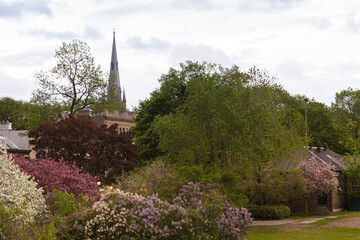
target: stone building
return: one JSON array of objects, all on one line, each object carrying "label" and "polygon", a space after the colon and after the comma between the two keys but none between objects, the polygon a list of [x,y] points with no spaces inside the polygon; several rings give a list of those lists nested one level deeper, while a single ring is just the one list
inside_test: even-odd
[{"label": "stone building", "polygon": [[114,30],[113,35],[113,39],[112,50],[110,67],[110,71],[108,89],[108,99],[110,100],[114,100],[119,103],[126,109],[126,102],[125,89],[122,89],[120,83],[120,77],[118,64],[116,47],[115,32]]},{"label": "stone building", "polygon": [[[309,159],[315,156],[315,159],[318,161],[332,166],[334,170],[339,174],[338,179],[340,184],[340,188],[328,194],[324,193],[311,195],[308,199],[308,212],[320,215],[328,214],[334,212],[339,212],[349,208],[347,201],[347,188],[343,186],[345,186],[346,180],[343,171],[346,167],[342,160],[342,156],[332,151],[327,148],[327,144],[325,143],[322,148],[319,143],[317,147],[313,147],[310,143],[308,148],[305,147],[294,154],[296,159],[296,160],[292,162],[298,162],[302,159]],[[291,209],[292,212],[305,212],[305,198],[299,198],[297,199],[291,199],[290,202],[286,203]],[[296,167],[292,163],[285,167],[290,168]]]},{"label": "stone building", "polygon": [[4,121],[0,123],[0,144],[5,146],[6,149],[8,153],[29,156],[30,152],[31,152],[30,147],[29,140],[27,135],[27,131],[23,130],[13,130],[12,127],[12,123],[7,121],[5,123]]},{"label": "stone building", "polygon": [[[119,128],[119,132],[124,132],[129,131],[131,127],[135,125],[134,117],[136,117],[136,113],[131,111],[123,110],[116,110],[112,111],[106,110],[100,114],[93,116],[90,108],[85,108],[78,114],[85,116],[91,116],[94,122],[100,125],[105,124],[109,126],[113,124],[118,124]],[[108,100],[114,100],[120,104],[126,109],[126,101],[125,90],[121,88],[120,83],[120,77],[117,56],[115,34],[115,30],[113,33],[113,40],[111,57],[109,82],[108,95]]]}]

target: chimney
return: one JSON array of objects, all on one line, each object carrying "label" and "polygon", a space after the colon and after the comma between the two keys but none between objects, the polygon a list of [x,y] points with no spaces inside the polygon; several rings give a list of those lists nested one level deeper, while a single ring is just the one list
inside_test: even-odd
[{"label": "chimney", "polygon": [[92,110],[89,108],[87,107],[79,111],[79,116],[92,116]]},{"label": "chimney", "polygon": [[321,150],[321,143],[318,142],[317,145],[317,151],[320,152]]},{"label": "chimney", "polygon": [[326,143],[323,144],[324,150],[325,151],[326,151],[328,146],[328,144]]},{"label": "chimney", "polygon": [[309,145],[309,149],[312,150],[313,143],[310,141],[308,145]]}]

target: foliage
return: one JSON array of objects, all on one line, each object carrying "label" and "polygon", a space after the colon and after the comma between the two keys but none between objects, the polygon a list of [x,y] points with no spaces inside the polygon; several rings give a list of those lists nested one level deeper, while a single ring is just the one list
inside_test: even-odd
[{"label": "foliage", "polygon": [[356,89],[349,88],[338,93],[336,93],[335,100],[331,107],[335,118],[336,124],[342,133],[341,139],[337,139],[344,145],[345,150],[342,152],[343,154],[348,153],[352,154],[358,150],[351,148],[355,145],[352,144],[359,141],[360,119],[360,90]]},{"label": "foliage", "polygon": [[23,219],[15,218],[22,210],[15,207],[6,208],[2,202],[0,202],[0,239],[8,239],[31,240],[56,240],[55,235],[56,231],[53,224],[45,212],[44,211],[41,215],[37,215],[33,221],[23,221]]},{"label": "foliage", "polygon": [[333,170],[331,165],[326,163],[318,161],[314,156],[308,160],[301,160],[299,167],[303,172],[304,178],[307,194],[304,194],[305,202],[305,208],[307,213],[307,202],[310,195],[314,194],[319,194],[323,193],[327,194],[333,191],[338,190],[339,183],[338,178],[338,173]]},{"label": "foliage", "polygon": [[[145,144],[140,142],[139,151],[161,154],[166,153],[169,157],[170,161],[180,167],[194,165],[236,172],[243,178],[248,178],[266,169],[261,169],[264,165],[268,166],[287,155],[292,151],[303,145],[305,137],[301,135],[301,128],[293,124],[285,125],[283,119],[287,112],[283,108],[283,103],[280,96],[285,91],[275,83],[275,79],[267,75],[267,73],[254,68],[246,72],[240,72],[236,66],[229,69],[213,64],[188,62],[180,65],[180,71],[171,69],[168,75],[164,75],[161,88],[148,103],[147,107],[155,107],[156,96],[163,94],[175,94],[170,89],[183,89],[184,93],[167,99],[171,104],[173,99],[178,100],[168,112],[155,111],[150,113],[148,108],[140,109],[137,122],[145,129],[140,129],[135,140],[141,142],[143,137],[150,141]],[[148,138],[150,133],[152,137]]]},{"label": "foliage", "polygon": [[254,205],[248,205],[246,207],[253,217],[257,219],[281,219],[289,217],[291,213],[291,211],[289,207],[282,205],[269,206],[269,205],[262,206]]},{"label": "foliage", "polygon": [[52,194],[48,196],[46,200],[53,217],[57,233],[56,232],[57,239],[76,239],[80,240],[85,239],[84,235],[86,219],[87,219],[88,209],[91,205],[87,200],[84,195],[81,194],[75,197],[72,193],[62,192],[55,189]]},{"label": "foliage", "polygon": [[19,156],[14,157],[14,163],[20,166],[21,171],[25,172],[38,183],[38,187],[42,188],[45,194],[49,194],[54,190],[65,191],[72,193],[76,195],[83,194],[88,198],[94,201],[98,200],[100,197],[97,184],[98,178],[94,177],[87,173],[81,173],[79,168],[73,165],[68,164],[61,159],[57,162],[49,158],[45,159],[29,159]]},{"label": "foliage", "polygon": [[[156,133],[152,124],[157,116],[163,116],[174,112],[176,108],[177,108],[183,104],[186,97],[186,82],[190,77],[193,66],[186,66],[182,64],[183,71],[180,72],[172,68],[169,71],[167,75],[162,75],[159,81],[161,84],[160,90],[156,90],[151,93],[151,98],[143,101],[140,101],[135,120],[136,124],[133,128],[136,133],[135,141],[138,146],[142,161],[149,161],[163,154],[163,152],[158,148],[159,138],[158,134]],[[184,69],[188,69],[188,71]]]},{"label": "foliage", "polygon": [[68,107],[68,111],[72,114],[88,106],[95,104],[105,97],[106,87],[106,82],[104,81],[100,67],[95,65],[94,60],[90,53],[90,49],[87,44],[78,40],[74,40],[70,43],[63,43],[58,50],[55,51],[55,57],[57,60],[57,64],[48,72],[41,71],[35,74],[37,82],[40,87],[34,95],[39,97],[40,99],[53,100],[56,102],[62,101]]},{"label": "foliage", "polygon": [[328,193],[337,190],[339,185],[338,177],[338,173],[337,173],[332,169],[331,165],[321,162],[313,156],[313,157],[308,160],[302,160],[300,163],[300,168],[303,172],[306,188],[309,194],[316,193]]},{"label": "foliage", "polygon": [[0,98],[0,121],[8,121],[12,123],[12,128],[15,129],[19,129],[23,130],[27,129],[27,116],[29,104],[23,101],[18,101],[13,99],[9,97],[2,97],[4,98]]},{"label": "foliage", "polygon": [[242,182],[241,185],[242,190],[248,198],[250,202],[261,206],[266,205],[276,205],[281,203],[286,202],[292,198],[301,196],[304,194],[305,190],[304,178],[300,170],[288,170],[278,169],[273,167],[269,167],[264,170],[250,178]]},{"label": "foliage", "polygon": [[154,194],[158,194],[159,198],[163,200],[171,200],[175,194],[186,181],[171,165],[166,162],[164,158],[159,158],[147,166],[135,170],[127,174],[124,174],[119,177],[116,187],[117,188],[144,196],[149,196]]},{"label": "foliage", "polygon": [[[200,232],[203,230],[211,232],[211,235],[217,239],[238,239],[239,237],[243,239],[253,225],[253,220],[249,217],[251,216],[245,208],[237,208],[228,202],[226,196],[221,194],[215,184],[203,184],[190,182],[186,185],[184,185],[177,197],[174,199],[174,203],[177,204],[186,209],[190,209],[194,215],[190,216],[196,221],[192,224],[196,230]],[[201,220],[201,222],[197,221]]]},{"label": "foliage", "polygon": [[[42,193],[42,189],[37,189],[37,183],[33,179],[29,179],[29,175],[20,171],[20,169],[13,161],[11,156],[7,154],[5,149],[0,149],[0,202],[3,202],[5,208],[15,208],[20,210],[16,216],[13,216],[18,219],[24,219],[24,221],[30,221],[41,211],[44,206],[45,200]],[[0,148],[4,148],[1,145]]]},{"label": "foliage", "polygon": [[136,146],[133,142],[134,132],[119,133],[117,129],[117,125],[113,125],[109,127],[105,125],[98,126],[92,121],[90,117],[76,117],[70,116],[55,123],[50,122],[43,124],[37,129],[29,132],[29,137],[31,137],[35,146],[34,149],[37,153],[37,158],[43,158],[48,157],[58,161],[63,158],[65,162],[72,164],[76,164],[81,170],[89,173],[94,176],[98,176],[102,182],[109,183],[113,182],[116,176],[125,172],[132,170],[136,164],[139,158],[136,150]]},{"label": "foliage", "polygon": [[[96,214],[91,220],[87,222],[85,229],[86,237],[90,238],[111,239],[238,239],[239,233],[242,240],[252,225],[252,220],[246,210],[236,208],[229,204],[223,196],[212,186],[208,185],[204,186],[199,184],[189,184],[183,188],[181,192],[172,204],[162,201],[154,195],[145,197],[131,193],[127,193],[117,189],[113,190],[109,189],[105,191],[102,199],[94,204],[93,210]],[[212,190],[209,192],[200,192],[203,191]]]},{"label": "foliage", "polygon": [[[352,184],[350,185],[356,184],[357,186],[360,182],[360,162],[359,153],[357,152],[356,151],[354,155],[348,155],[342,158],[343,162],[344,162],[345,166],[342,170],[344,170],[341,172],[345,175],[349,185]],[[347,191],[346,190],[347,194],[353,197],[358,197],[360,196],[360,192],[356,189],[352,189],[352,185],[351,190]],[[345,186],[346,188],[349,186]]]},{"label": "foliage", "polygon": [[187,180],[187,182],[199,182],[203,184],[211,183],[215,183],[219,186],[221,193],[225,194],[231,203],[233,203],[237,206],[243,206],[248,202],[247,198],[243,193],[239,185],[239,183],[243,181],[243,177],[241,173],[233,172],[235,171],[216,169],[218,168],[204,168],[199,165],[191,165],[189,166],[182,166],[177,170],[181,176]]}]

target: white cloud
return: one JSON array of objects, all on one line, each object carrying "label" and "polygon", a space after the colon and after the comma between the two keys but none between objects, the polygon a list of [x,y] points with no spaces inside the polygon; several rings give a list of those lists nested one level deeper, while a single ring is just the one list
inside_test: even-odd
[{"label": "white cloud", "polygon": [[21,1],[17,0],[19,1],[14,1],[8,2],[4,1],[0,1],[0,18],[9,18],[18,19],[20,18],[27,13],[37,14],[52,15],[52,11],[48,5],[50,1],[38,0],[33,0]]},{"label": "white cloud", "polygon": [[190,44],[184,43],[185,44],[180,44],[174,47],[170,55],[170,63],[172,66],[176,66],[180,63],[188,60],[201,62],[205,61],[220,64],[226,66],[230,66],[233,64],[229,56],[222,51],[218,49],[214,49],[213,47],[206,45],[202,44],[194,46]]}]

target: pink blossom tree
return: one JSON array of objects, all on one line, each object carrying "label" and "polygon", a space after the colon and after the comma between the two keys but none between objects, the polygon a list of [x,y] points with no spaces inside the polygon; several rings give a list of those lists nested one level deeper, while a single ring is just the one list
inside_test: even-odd
[{"label": "pink blossom tree", "polygon": [[98,178],[94,177],[87,173],[82,173],[79,168],[74,165],[70,165],[65,162],[61,159],[58,162],[48,158],[46,159],[29,159],[22,157],[18,156],[14,158],[15,164],[19,165],[21,171],[26,173],[38,183],[38,187],[43,189],[45,194],[49,194],[55,189],[65,192],[72,193],[75,195],[78,195],[82,193],[89,199],[95,201],[99,199],[100,195],[99,190],[97,184]]},{"label": "pink blossom tree", "polygon": [[304,177],[305,184],[307,192],[305,195],[305,207],[306,213],[308,210],[307,206],[309,197],[313,194],[318,194],[325,193],[327,194],[337,189],[339,185],[338,177],[338,173],[334,171],[331,165],[316,159],[314,155],[308,160],[302,160],[299,166],[303,173]]}]

